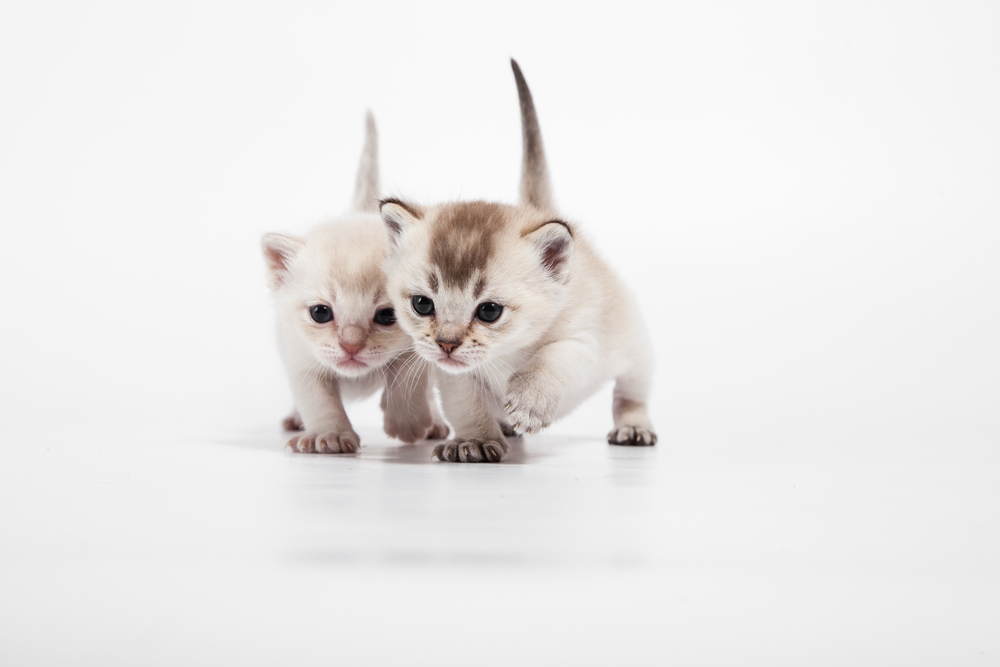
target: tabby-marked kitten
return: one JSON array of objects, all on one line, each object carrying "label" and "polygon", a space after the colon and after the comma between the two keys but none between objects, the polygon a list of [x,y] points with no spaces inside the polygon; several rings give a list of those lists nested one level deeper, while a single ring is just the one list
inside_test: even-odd
[{"label": "tabby-marked kitten", "polygon": [[651,346],[639,309],[628,292],[575,226],[555,213],[541,138],[531,94],[517,64],[511,60],[521,104],[523,155],[519,206],[474,200],[423,207],[393,199],[382,200],[381,213],[392,240],[389,294],[402,327],[414,338],[414,350],[437,367],[444,412],[458,437],[434,449],[440,460],[468,462],[499,462],[509,450],[505,435],[537,432],[568,413],[610,379],[616,380],[613,404],[614,429],[608,435],[609,444],[652,445],[657,441],[646,407],[653,365]]},{"label": "tabby-marked kitten", "polygon": [[386,292],[386,277],[382,269],[387,249],[386,232],[377,211],[379,182],[376,128],[370,112],[366,119],[366,139],[357,176],[352,211],[338,219],[317,227],[302,238],[267,233],[262,242],[278,311],[278,338],[280,352],[287,370],[296,409],[284,422],[286,429],[306,431],[287,441],[294,451],[313,453],[348,453],[356,451],[361,443],[344,410],[343,400],[366,397],[382,387],[385,433],[409,443],[428,437],[439,439],[449,434],[437,410],[425,362],[411,352],[409,336],[397,325],[395,312]]}]

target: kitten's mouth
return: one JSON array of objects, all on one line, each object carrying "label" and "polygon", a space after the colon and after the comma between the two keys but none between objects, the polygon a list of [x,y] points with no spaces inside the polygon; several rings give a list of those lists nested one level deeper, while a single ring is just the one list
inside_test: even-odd
[{"label": "kitten's mouth", "polygon": [[368,368],[368,365],[354,358],[350,358],[337,362],[337,367],[346,370],[359,370]]},{"label": "kitten's mouth", "polygon": [[467,368],[468,364],[464,362],[460,361],[449,356],[445,356],[438,359],[438,363],[447,368],[451,368],[458,369]]}]

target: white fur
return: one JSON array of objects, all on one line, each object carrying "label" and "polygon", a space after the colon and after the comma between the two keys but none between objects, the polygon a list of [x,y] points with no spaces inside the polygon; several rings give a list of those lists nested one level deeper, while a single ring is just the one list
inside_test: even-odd
[{"label": "white fur", "polygon": [[[382,387],[386,434],[410,443],[429,436],[444,437],[448,432],[436,408],[425,364],[409,350],[411,340],[397,324],[383,325],[374,321],[377,312],[391,307],[385,290],[386,278],[382,268],[386,253],[386,235],[380,217],[372,211],[377,190],[377,158],[374,123],[369,114],[366,145],[361,162],[355,196],[356,211],[318,227],[302,238],[270,233],[263,238],[264,254],[270,268],[270,280],[276,303],[279,350],[284,361],[297,411],[285,420],[285,426],[305,430],[287,442],[296,451],[322,453],[351,453],[361,445],[344,409],[343,400],[367,397]],[[315,322],[309,310],[318,304],[332,309],[333,321]]]},{"label": "white fur", "polygon": [[[445,204],[424,209],[388,200],[380,209],[393,241],[389,293],[401,325],[413,339],[416,352],[436,366],[445,414],[456,432],[456,439],[437,447],[434,453],[443,460],[469,462],[498,461],[509,451],[504,433],[535,433],[566,415],[609,380],[616,380],[612,413],[615,427],[607,436],[611,444],[652,445],[657,441],[646,407],[654,363],[650,341],[633,298],[576,227],[560,221],[555,214],[533,103],[516,63],[512,62],[521,100],[525,158],[522,169],[522,203],[516,206],[476,202]],[[448,267],[469,266],[476,242],[491,249],[467,281],[443,279]],[[500,318],[491,324],[475,318],[477,305],[490,301],[504,306]],[[410,304],[414,294],[434,299],[434,316],[420,316]],[[477,297],[474,289],[482,281],[484,292]]]},{"label": "white fur", "polygon": [[[457,440],[439,449],[439,455],[454,460],[485,460],[475,442],[492,443],[506,454],[502,423],[517,433],[535,433],[566,415],[609,380],[615,379],[614,431],[608,437],[616,444],[653,444],[655,437],[645,407],[653,366],[651,347],[639,310],[627,290],[577,230],[569,254],[557,277],[545,270],[536,239],[519,232],[547,217],[531,207],[503,207],[509,216],[496,251],[481,270],[487,286],[481,297],[473,297],[474,280],[463,288],[440,283],[437,295],[432,295],[427,279],[432,232],[444,206],[429,208],[421,219],[411,217],[392,252],[389,292],[401,324],[413,339],[416,352],[437,366],[445,415],[456,431]],[[477,305],[490,300],[505,306],[500,318],[490,325],[474,318]],[[414,294],[431,296],[435,302],[435,317],[421,317],[409,303]],[[438,338],[463,341],[449,356],[437,343]],[[535,234],[548,237],[559,225],[548,225]]]}]

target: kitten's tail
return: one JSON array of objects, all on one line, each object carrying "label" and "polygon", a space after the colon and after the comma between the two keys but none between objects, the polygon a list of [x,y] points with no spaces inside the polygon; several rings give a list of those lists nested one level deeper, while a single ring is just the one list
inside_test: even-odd
[{"label": "kitten's tail", "polygon": [[517,86],[520,104],[523,146],[522,167],[520,186],[520,203],[533,206],[543,210],[554,211],[554,203],[543,145],[537,117],[530,91],[516,60],[510,59]]},{"label": "kitten's tail", "polygon": [[366,111],[366,120],[365,142],[359,163],[353,200],[352,210],[360,212],[379,212],[379,184],[378,141],[375,121],[371,111]]}]

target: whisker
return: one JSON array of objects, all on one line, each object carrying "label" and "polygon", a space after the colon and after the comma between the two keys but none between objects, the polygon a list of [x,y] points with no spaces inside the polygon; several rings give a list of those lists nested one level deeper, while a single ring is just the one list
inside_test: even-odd
[{"label": "whisker", "polygon": [[403,388],[409,375],[420,360],[420,356],[415,353],[413,355],[405,359],[401,366],[395,370],[395,377],[390,387],[388,387],[387,406],[390,399],[394,398],[394,393],[396,389]]}]

